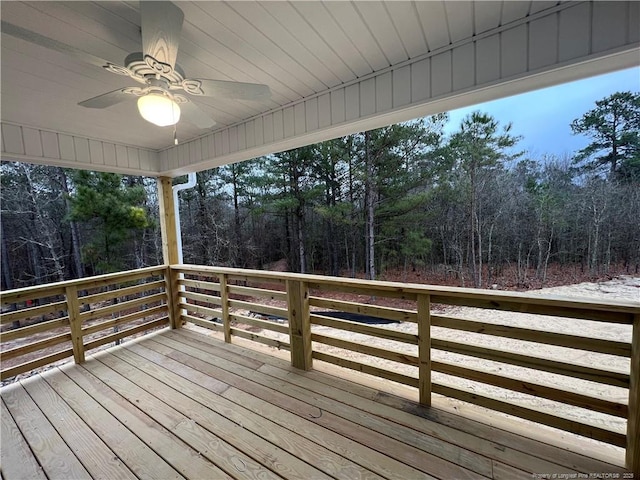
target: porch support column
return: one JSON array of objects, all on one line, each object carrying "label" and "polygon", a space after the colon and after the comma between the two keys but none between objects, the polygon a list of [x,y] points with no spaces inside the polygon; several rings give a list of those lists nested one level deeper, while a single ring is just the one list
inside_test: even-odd
[{"label": "porch support column", "polygon": [[164,263],[168,265],[173,265],[178,263],[177,237],[175,207],[173,199],[172,184],[172,179],[168,177],[159,177],[157,180],[159,203],[159,211],[161,230],[163,254]]},{"label": "porch support column", "polygon": [[166,282],[166,286],[168,298],[170,322],[171,328],[178,328],[180,325],[180,310],[178,307],[179,299],[178,294],[179,290],[178,279],[178,274],[171,270],[170,266],[178,264],[178,255],[175,204],[174,204],[172,188],[172,179],[168,177],[158,177],[157,182],[159,205],[159,211],[164,265],[167,265]]}]

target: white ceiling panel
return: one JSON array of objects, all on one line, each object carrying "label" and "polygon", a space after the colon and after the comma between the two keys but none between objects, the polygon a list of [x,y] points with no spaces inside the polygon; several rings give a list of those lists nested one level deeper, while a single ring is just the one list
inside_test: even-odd
[{"label": "white ceiling panel", "polygon": [[454,2],[445,2],[447,21],[449,28],[450,39],[452,43],[458,42],[474,34],[474,15],[473,2],[469,1],[456,1]]},{"label": "white ceiling panel", "polygon": [[413,2],[395,2],[387,5],[388,12],[400,37],[409,58],[414,58],[424,53],[427,49],[425,36],[418,33],[422,30],[416,7]]},{"label": "white ceiling panel", "polygon": [[542,11],[553,7],[560,3],[559,1],[532,1],[529,11],[529,15],[533,15]]},{"label": "white ceiling panel", "polygon": [[355,78],[371,73],[371,69],[366,61],[341,28],[332,17],[323,2],[306,2],[302,1],[293,3],[294,8],[304,17],[309,29],[317,32],[328,46],[342,58],[343,63],[345,63],[353,73]]},{"label": "white ceiling panel", "polygon": [[371,31],[364,22],[360,13],[353,2],[344,1],[328,3],[326,6],[332,17],[340,26],[345,33],[367,62],[371,71],[382,69],[388,66],[389,62]]},{"label": "white ceiling panel", "polygon": [[300,67],[305,69],[307,73],[313,76],[313,87],[317,92],[340,83],[340,79],[329,70],[318,68],[318,62],[313,53],[307,49],[292,35],[286,29],[282,28],[275,18],[264,9],[262,4],[257,5],[247,2],[231,2],[229,6],[249,22],[280,50],[280,54],[298,62]]},{"label": "white ceiling panel", "polygon": [[473,2],[474,10],[475,34],[480,34],[482,33],[498,27],[501,21],[502,1],[487,0],[489,1],[477,2]]},{"label": "white ceiling panel", "polygon": [[416,2],[415,6],[417,10],[423,33],[426,39],[428,51],[431,51],[439,49],[448,45],[451,43],[449,33],[445,8],[445,3],[441,0],[426,2]]},{"label": "white ceiling panel", "polygon": [[531,3],[532,2],[523,0],[521,1],[506,1],[502,2],[502,16],[501,25],[505,25],[517,20],[525,17],[528,15]]},{"label": "white ceiling panel", "polygon": [[[409,58],[396,29],[396,27],[388,13],[386,6],[383,2],[360,2],[355,4],[369,30],[384,53],[387,60],[387,66],[396,64],[406,60]],[[391,9],[394,5],[390,5]]]},{"label": "white ceiling panel", "polygon": [[351,80],[355,77],[354,73],[341,57],[339,53],[332,49],[295,8],[290,2],[265,2],[261,4],[278,22],[281,28],[285,29],[289,32],[319,60],[318,67],[322,69],[328,69],[343,82]]},{"label": "white ceiling panel", "polygon": [[[178,137],[183,143],[205,137],[217,156],[242,147],[282,140],[287,145],[297,144],[292,138],[306,132],[316,139],[322,136],[313,130],[332,127],[343,133],[346,124],[362,116],[371,119],[388,110],[389,118],[400,118],[395,111],[415,101],[427,101],[429,96],[445,95],[438,88],[438,79],[445,79],[446,92],[476,80],[468,74],[467,62],[477,62],[477,35],[481,35],[483,58],[497,58],[496,65],[508,61],[510,46],[502,42],[512,25],[525,32],[529,18],[535,14],[538,29],[535,38],[541,38],[558,22],[544,22],[545,10],[558,7],[559,1],[410,1],[406,0],[338,1],[184,1],[175,2],[185,15],[176,60],[187,77],[264,84],[269,87],[272,97],[259,101],[241,100],[225,97],[188,97],[217,123],[212,129],[199,129],[184,116],[177,126]],[[151,149],[159,155],[173,144],[173,127],[159,128],[143,120],[137,113],[136,98],[98,110],[78,106],[78,102],[121,88],[141,85],[128,76],[116,75],[101,68],[108,61],[122,66],[130,53],[142,51],[140,2],[128,1],[0,1],[0,15],[3,21],[1,44],[1,121],[19,132],[19,126]],[[608,41],[609,17],[605,16],[597,33],[604,38],[592,40],[624,47],[638,37],[631,27]],[[524,69],[513,67],[481,78],[493,78],[498,74],[524,75]],[[514,51],[528,51],[529,36],[521,35]],[[603,2],[599,10],[611,8],[614,2]],[[629,29],[628,40],[618,38]],[[559,41],[572,35],[564,32]],[[569,3],[559,8],[571,10]]]}]

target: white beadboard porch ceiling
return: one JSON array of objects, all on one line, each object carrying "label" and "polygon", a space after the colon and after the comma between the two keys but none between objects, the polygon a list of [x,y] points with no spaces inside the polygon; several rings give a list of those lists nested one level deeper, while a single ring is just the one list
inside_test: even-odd
[{"label": "white beadboard porch ceiling", "polygon": [[[273,98],[263,103],[212,98],[197,99],[197,104],[218,123],[211,131],[203,131],[183,120],[178,125],[178,137],[184,142],[243,123],[264,113],[300,103],[303,99],[313,97],[416,59],[425,58],[513,24],[565,7],[558,1],[256,1],[185,1],[176,3],[185,14],[177,61],[189,77],[206,78],[268,84]],[[1,40],[2,124],[66,134],[150,150],[153,156],[172,145],[173,129],[156,127],[146,122],[138,115],[135,100],[100,110],[81,108],[77,103],[93,96],[133,84],[131,79],[112,74],[74,58],[27,42],[3,33]],[[140,18],[138,1],[81,2],[71,1],[3,2],[0,6],[2,20],[70,45],[117,64],[122,64],[129,53],[141,50]],[[633,34],[629,33],[631,21],[625,18],[626,37],[621,44],[638,43]]]}]

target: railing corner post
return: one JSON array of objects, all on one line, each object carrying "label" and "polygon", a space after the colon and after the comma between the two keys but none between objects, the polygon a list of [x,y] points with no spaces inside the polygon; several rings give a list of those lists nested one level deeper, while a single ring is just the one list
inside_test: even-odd
[{"label": "railing corner post", "polygon": [[168,264],[166,271],[165,280],[167,295],[167,300],[169,303],[169,307],[170,325],[171,329],[176,329],[181,327],[181,310],[179,306],[180,300],[179,292],[180,288],[178,280],[180,274],[169,265]]},{"label": "railing corner post", "polygon": [[419,381],[419,404],[426,406],[431,406],[431,330],[430,307],[430,296],[420,294],[417,299],[418,338]]},{"label": "railing corner post", "polygon": [[309,292],[307,283],[299,280],[287,280],[286,284],[288,305],[288,309],[291,355],[291,362],[294,367],[304,370],[310,370],[312,367],[312,353],[311,330],[309,312]]},{"label": "railing corner post", "polygon": [[626,467],[635,474],[635,478],[640,478],[640,314],[635,314],[633,320],[631,350],[631,360],[629,392],[627,428]]},{"label": "railing corner post", "polygon": [[65,288],[65,294],[71,334],[73,353],[75,363],[78,364],[85,362],[85,356],[82,331],[77,285],[70,285]]}]

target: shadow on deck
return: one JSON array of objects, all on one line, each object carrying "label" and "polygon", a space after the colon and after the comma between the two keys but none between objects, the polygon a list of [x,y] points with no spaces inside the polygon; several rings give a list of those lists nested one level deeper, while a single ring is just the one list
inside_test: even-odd
[{"label": "shadow on deck", "polygon": [[2,389],[2,478],[103,478],[208,479],[227,478],[348,479],[381,478],[402,480],[423,478],[460,479],[485,477],[499,479],[532,478],[532,474],[575,474],[564,478],[589,478],[589,474],[615,473],[622,479],[623,468],[463,417],[442,409],[419,407],[415,402],[317,370],[306,372],[292,368],[286,360],[248,348],[223,342],[214,336],[183,328],[178,330],[164,330],[93,355],[85,364],[60,366]]}]

